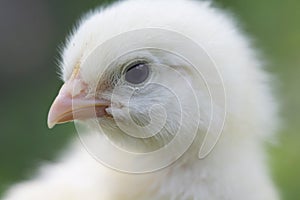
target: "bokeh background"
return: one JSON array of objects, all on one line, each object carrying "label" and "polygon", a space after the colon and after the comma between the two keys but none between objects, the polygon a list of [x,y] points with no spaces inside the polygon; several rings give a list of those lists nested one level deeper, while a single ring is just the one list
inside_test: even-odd
[{"label": "bokeh background", "polygon": [[[111,1],[91,0],[27,0],[23,1],[11,0],[0,0],[0,124],[0,196],[11,184],[30,177],[41,162],[51,162],[63,148],[70,138],[76,135],[72,123],[49,130],[46,123],[48,109],[59,87],[62,83],[57,77],[57,59],[59,58],[58,47],[63,44],[65,37],[82,14],[100,5],[107,4]],[[266,144],[269,152],[269,161],[272,171],[273,178],[281,192],[283,200],[296,200],[300,198],[300,89],[300,0],[253,0],[249,1],[235,0],[215,0],[215,4],[233,13],[239,21],[242,29],[252,37],[254,43],[261,51],[267,61],[266,69],[276,77],[277,81],[274,86],[277,97],[281,103],[282,108],[280,115],[284,123],[278,134],[278,140],[276,144]]]}]

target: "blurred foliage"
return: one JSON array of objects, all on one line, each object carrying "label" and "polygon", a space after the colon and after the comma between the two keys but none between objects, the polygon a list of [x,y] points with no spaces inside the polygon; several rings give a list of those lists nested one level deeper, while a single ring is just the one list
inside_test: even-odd
[{"label": "blurred foliage", "polygon": [[[57,127],[52,130],[48,129],[46,123],[48,109],[59,87],[62,83],[57,77],[57,70],[58,46],[63,43],[65,37],[82,14],[100,5],[109,3],[109,1],[89,0],[84,1],[76,0],[67,0],[63,1],[53,0],[29,0],[25,1],[7,0],[0,0],[0,53],[1,57],[0,62],[1,115],[0,150],[0,194],[11,184],[31,176],[39,163],[53,160],[66,143],[70,137],[76,135],[72,124]],[[300,11],[300,1],[296,0],[281,1],[277,0],[254,0],[250,1],[234,0],[215,0],[216,5],[225,8],[234,14],[240,23],[243,30],[252,36],[255,45],[261,50],[268,63],[266,67],[277,79],[276,94],[282,105],[281,116],[284,122],[278,137],[278,143],[269,147],[270,153],[270,161],[273,171],[273,176],[282,194],[284,200],[295,200],[300,198],[300,158],[299,153],[300,137],[298,133],[300,129],[300,105],[299,107],[300,97],[299,91],[300,81],[298,77],[300,73]]]}]

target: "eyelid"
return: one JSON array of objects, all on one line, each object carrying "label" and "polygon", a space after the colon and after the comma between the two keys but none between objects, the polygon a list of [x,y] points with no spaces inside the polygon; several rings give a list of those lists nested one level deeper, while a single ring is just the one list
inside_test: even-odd
[{"label": "eyelid", "polygon": [[150,64],[148,63],[150,62],[145,59],[140,58],[142,59],[137,59],[126,64],[123,68],[122,72],[123,76],[125,74],[127,70],[135,65],[140,64]]}]

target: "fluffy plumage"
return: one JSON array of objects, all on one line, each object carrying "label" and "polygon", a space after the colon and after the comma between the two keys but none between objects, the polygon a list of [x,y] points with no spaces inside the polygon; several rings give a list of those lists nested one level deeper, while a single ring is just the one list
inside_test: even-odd
[{"label": "fluffy plumage", "polygon": [[[79,142],[74,142],[57,162],[43,167],[34,179],[13,186],[3,200],[33,200],[37,199],[52,200],[78,200],[87,199],[91,200],[148,199],[187,199],[274,200],[278,199],[277,195],[266,168],[263,144],[274,131],[276,120],[276,108],[269,86],[269,78],[262,69],[259,61],[247,38],[236,29],[236,25],[229,15],[213,7],[207,2],[184,0],[129,0],[116,3],[104,9],[97,9],[83,18],[68,39],[62,53],[61,72],[64,82],[68,82],[79,68],[80,78],[89,89],[89,93],[101,91],[102,98],[120,104],[124,103],[122,97],[129,92],[129,88],[122,81],[123,87],[114,101],[110,90],[116,85],[114,81],[119,78],[117,72],[123,64],[135,57],[145,57],[158,63],[164,63],[181,72],[195,90],[195,95],[202,100],[198,102],[201,115],[201,121],[197,133],[199,137],[187,152],[174,164],[156,172],[141,174],[129,174],[116,171],[101,165],[88,154]],[[209,123],[210,97],[201,81],[197,80],[192,67],[186,61],[178,60],[169,55],[144,50],[126,57],[108,69],[106,67],[121,50],[130,50],[140,46],[145,47],[156,45],[170,49],[190,51],[190,47],[182,41],[176,41],[172,35],[168,37],[147,38],[147,35],[128,38],[120,44],[109,43],[101,49],[96,48],[101,44],[120,34],[147,28],[157,28],[169,30],[182,34],[203,47],[214,62],[214,66],[206,63],[197,66],[196,70],[205,71],[216,65],[224,83],[217,81],[214,73],[205,73],[205,79],[212,90],[219,91],[224,86],[226,93],[226,104],[222,104],[221,94],[215,93],[216,100],[212,101],[217,116],[226,109],[227,114],[224,128],[221,137],[212,152],[204,159],[197,159],[200,144]],[[172,130],[178,126],[178,113],[170,111],[176,104],[171,94],[160,88],[150,88],[138,94],[130,108],[137,122],[142,124],[147,121],[148,111],[144,108],[157,102],[165,106],[168,116],[161,134],[151,140],[135,140],[122,134],[112,119],[101,117],[100,122],[109,137],[119,145],[130,150],[145,152],[169,142],[168,134],[172,135]],[[183,98],[183,132],[188,136],[198,120],[192,113],[195,108],[191,106],[191,92],[178,82],[179,78],[160,67],[153,68],[152,77],[167,84]],[[114,112],[108,108],[106,112],[116,118],[128,120],[120,107]],[[120,157],[121,161],[136,165],[143,165],[132,160],[125,160]],[[93,135],[86,134],[87,140],[94,140]],[[153,117],[160,119],[162,115],[157,114]],[[99,84],[107,86],[99,89]],[[189,52],[198,56],[198,52]],[[101,73],[105,74],[99,79]]]}]

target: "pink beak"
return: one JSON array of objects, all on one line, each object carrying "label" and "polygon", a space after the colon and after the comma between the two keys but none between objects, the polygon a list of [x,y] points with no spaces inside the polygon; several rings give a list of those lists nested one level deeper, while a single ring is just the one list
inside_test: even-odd
[{"label": "pink beak", "polygon": [[71,78],[71,80],[67,81],[61,88],[59,92],[50,109],[48,116],[48,127],[51,128],[58,124],[72,121],[76,119],[81,120],[102,117],[106,115],[105,109],[110,106],[110,102],[93,96],[93,97],[87,96],[87,84],[86,84],[78,78]]}]

